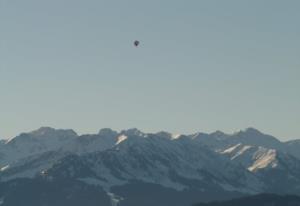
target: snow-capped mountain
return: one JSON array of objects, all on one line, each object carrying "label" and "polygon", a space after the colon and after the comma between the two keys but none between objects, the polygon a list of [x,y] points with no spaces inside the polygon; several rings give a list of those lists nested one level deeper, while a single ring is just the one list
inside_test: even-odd
[{"label": "snow-capped mountain", "polygon": [[[56,197],[65,204],[75,200],[74,194],[86,190],[101,194],[106,205],[179,205],[190,205],[196,202],[237,197],[242,195],[268,192],[300,194],[300,161],[297,157],[297,149],[299,145],[297,141],[284,143],[269,135],[264,134],[252,128],[229,135],[219,131],[210,134],[200,133],[189,135],[174,135],[168,132],[144,133],[136,129],[125,130],[117,132],[107,128],[100,130],[98,134],[78,135],[72,130],[60,130],[44,127],[29,133],[24,133],[12,139],[0,142],[0,196],[5,204],[13,201],[9,195],[13,190],[22,193],[22,187],[34,188],[38,196],[43,190],[38,189],[41,185],[56,195],[57,191],[71,198]],[[34,203],[28,200],[27,205],[40,205],[41,202]],[[13,202],[7,205],[17,205]],[[57,190],[52,190],[57,186]],[[94,197],[89,197],[91,201]],[[158,197],[160,201],[155,201]]]},{"label": "snow-capped mountain", "polygon": [[269,188],[269,192],[280,192],[284,184],[286,188],[285,192],[300,193],[300,160],[289,154],[278,150],[265,148],[260,146],[252,146],[246,145],[238,144],[225,150],[220,152],[228,157],[234,162],[238,163],[242,165],[255,175],[259,176],[262,181],[267,182],[266,184]]},{"label": "snow-capped mountain", "polygon": [[[107,186],[108,190],[111,186],[126,184],[132,181],[141,181],[149,183],[158,184],[181,191],[188,188],[192,185],[197,183],[199,191],[206,190],[205,184],[211,184],[210,186],[225,190],[253,192],[261,191],[262,186],[255,176],[243,168],[233,164],[225,158],[204,147],[199,144],[194,144],[189,138],[181,138],[176,140],[172,140],[158,137],[154,135],[148,135],[146,139],[135,136],[129,136],[120,135],[122,141],[118,141],[116,145],[111,149],[79,156],[71,156],[72,160],[79,163],[69,165],[70,160],[68,158],[53,166],[47,173],[54,177],[63,175],[59,171],[64,170],[73,172],[69,173],[64,173],[64,178],[71,174],[73,178],[84,180],[88,177],[87,181],[93,179],[98,185]],[[75,168],[76,164],[80,165],[84,165],[84,168],[89,168],[91,172],[95,176],[83,176],[81,171],[78,173],[78,167]]]},{"label": "snow-capped mountain", "polygon": [[23,133],[16,137],[8,140],[3,143],[0,147],[2,156],[0,156],[0,167],[4,165],[8,165],[14,163],[19,160],[34,155],[49,151],[54,151],[68,144],[74,140],[78,135],[72,130],[56,130],[52,128],[47,127],[43,127],[35,131],[28,133]]},{"label": "snow-capped mountain", "polygon": [[217,132],[210,134],[200,134],[191,136],[191,138],[206,145],[213,150],[229,158],[233,162],[241,165],[260,178],[264,182],[265,182],[268,188],[267,192],[279,192],[279,194],[283,187],[287,193],[300,193],[300,166],[300,161],[299,157],[300,145],[298,140],[286,142],[282,142],[272,136],[264,134],[257,130],[252,128],[249,128],[244,131],[237,132],[232,135],[225,134],[221,132]]},{"label": "snow-capped mountain", "polygon": [[238,144],[245,145],[258,146],[275,149],[283,150],[285,147],[285,145],[273,136],[264,134],[257,130],[253,128],[249,128],[245,130],[237,132],[233,134],[226,134],[220,131],[215,132],[210,134],[200,133],[194,135],[190,135],[190,139],[191,138],[204,144],[215,150],[221,150],[234,146]]}]

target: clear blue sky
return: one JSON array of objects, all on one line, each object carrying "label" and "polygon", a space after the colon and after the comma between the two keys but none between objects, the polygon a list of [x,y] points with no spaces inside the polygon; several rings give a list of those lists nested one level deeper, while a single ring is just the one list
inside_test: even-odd
[{"label": "clear blue sky", "polygon": [[[198,131],[210,132],[216,130],[231,132],[251,126],[283,139],[300,138],[300,13],[300,0],[226,0],[202,0],[134,0],[122,1],[98,0],[0,0],[0,137],[7,138],[14,136],[21,132],[33,130],[41,126],[50,126],[58,128],[72,128],[79,133],[93,133],[104,127],[110,127],[118,130],[126,128],[136,127],[147,132],[165,130],[176,133],[192,133]],[[136,38],[142,42],[139,48],[134,48],[133,42]]]}]

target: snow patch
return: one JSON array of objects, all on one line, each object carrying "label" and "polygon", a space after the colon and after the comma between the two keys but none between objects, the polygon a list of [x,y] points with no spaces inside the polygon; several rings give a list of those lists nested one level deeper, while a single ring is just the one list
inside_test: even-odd
[{"label": "snow patch", "polygon": [[247,146],[244,146],[240,149],[242,150],[240,150],[230,159],[234,159],[241,155],[249,149],[253,147],[251,146],[245,145]]},{"label": "snow patch", "polygon": [[240,146],[242,145],[240,144],[236,144],[238,145],[235,145],[221,152],[221,154],[224,154],[231,153],[235,150]]},{"label": "snow patch", "polygon": [[182,135],[180,134],[173,134],[171,135],[172,139],[177,139]]},{"label": "snow patch", "polygon": [[116,144],[117,145],[124,141],[128,138],[126,135],[123,135],[119,136],[117,141]]},{"label": "snow patch", "polygon": [[276,154],[276,150],[272,149],[273,150],[269,150],[265,153],[260,156],[257,157],[257,159],[252,166],[251,166],[247,169],[252,172],[257,170],[269,167],[273,168],[277,166]]},{"label": "snow patch", "polygon": [[247,145],[243,146],[240,142],[239,144],[233,146],[225,150],[220,152],[222,154],[232,154],[231,160],[233,160],[242,155],[248,150],[252,148],[254,146]]},{"label": "snow patch", "polygon": [[107,192],[107,195],[110,197],[111,201],[111,206],[118,206],[120,201],[124,200],[124,198],[118,196],[110,192]]},{"label": "snow patch", "polygon": [[2,172],[6,170],[11,166],[7,165],[3,167],[0,169],[0,172]]}]

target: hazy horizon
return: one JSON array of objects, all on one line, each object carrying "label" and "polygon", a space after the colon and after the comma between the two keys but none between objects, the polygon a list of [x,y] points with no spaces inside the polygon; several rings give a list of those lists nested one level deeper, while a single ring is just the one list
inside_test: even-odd
[{"label": "hazy horizon", "polygon": [[[118,130],[134,127],[147,132],[152,132],[164,130],[174,133],[212,132],[218,130],[228,133],[251,127],[284,140],[300,138],[299,124],[300,120],[300,57],[300,40],[299,14],[300,1],[259,0],[197,1],[134,1],[118,2],[97,0],[59,0],[47,1],[29,0],[25,1],[11,0],[0,0],[0,92],[1,96],[0,113],[0,138],[11,138],[22,132],[32,131],[42,126],[73,129],[80,134],[87,133],[96,133],[101,128],[107,127]],[[140,46],[136,49],[133,44],[134,40],[140,40]]]}]

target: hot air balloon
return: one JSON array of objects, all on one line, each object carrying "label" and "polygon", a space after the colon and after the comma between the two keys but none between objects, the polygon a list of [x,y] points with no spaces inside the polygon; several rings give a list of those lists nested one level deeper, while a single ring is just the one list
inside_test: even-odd
[{"label": "hot air balloon", "polygon": [[135,47],[139,47],[137,46],[141,43],[137,40],[135,40],[134,43]]}]

